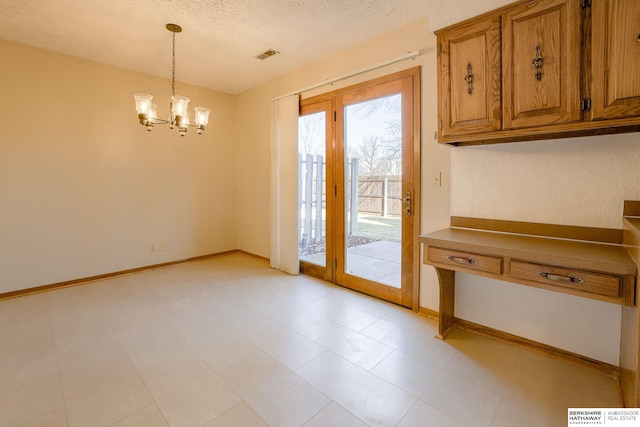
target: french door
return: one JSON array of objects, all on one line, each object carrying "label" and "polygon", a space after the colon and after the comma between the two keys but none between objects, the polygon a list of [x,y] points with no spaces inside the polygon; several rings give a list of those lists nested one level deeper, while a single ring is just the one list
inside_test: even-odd
[{"label": "french door", "polygon": [[414,309],[418,307],[418,253],[420,158],[419,97],[420,91],[419,68],[414,68],[302,101],[299,124],[299,197],[300,215],[299,246],[302,271],[359,291]]}]

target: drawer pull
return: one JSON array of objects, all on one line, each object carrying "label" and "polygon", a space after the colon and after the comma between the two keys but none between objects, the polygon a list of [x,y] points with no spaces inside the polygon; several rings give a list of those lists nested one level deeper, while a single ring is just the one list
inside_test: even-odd
[{"label": "drawer pull", "polygon": [[538,273],[538,275],[543,278],[556,282],[569,283],[577,283],[579,284],[585,282],[582,279],[571,276],[556,275],[554,274],[543,272]]},{"label": "drawer pull", "polygon": [[478,261],[472,258],[470,258],[460,257],[451,255],[447,257],[450,261],[461,264],[469,265],[473,265],[478,263]]}]

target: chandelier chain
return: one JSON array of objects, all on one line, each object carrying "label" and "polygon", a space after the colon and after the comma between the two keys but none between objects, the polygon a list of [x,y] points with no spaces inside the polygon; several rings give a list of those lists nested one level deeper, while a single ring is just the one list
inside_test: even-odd
[{"label": "chandelier chain", "polygon": [[175,96],[175,31],[173,31],[172,34],[172,101]]}]

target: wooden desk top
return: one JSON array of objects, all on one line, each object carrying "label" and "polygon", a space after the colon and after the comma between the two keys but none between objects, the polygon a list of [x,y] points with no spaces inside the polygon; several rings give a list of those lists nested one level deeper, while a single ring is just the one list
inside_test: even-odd
[{"label": "wooden desk top", "polygon": [[[637,268],[623,245],[562,239],[539,236],[512,234],[485,230],[456,228],[448,228],[419,236],[419,240],[424,244],[430,246],[473,252],[553,265],[623,275],[635,276]],[[640,218],[637,224],[640,230]]]}]

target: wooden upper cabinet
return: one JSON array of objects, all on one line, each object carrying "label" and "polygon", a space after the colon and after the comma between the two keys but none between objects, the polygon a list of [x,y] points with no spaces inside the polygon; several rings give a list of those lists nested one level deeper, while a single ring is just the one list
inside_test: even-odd
[{"label": "wooden upper cabinet", "polygon": [[640,0],[599,0],[592,2],[591,17],[591,60],[592,64],[591,89],[592,110],[589,118],[593,120],[602,119],[614,119],[640,116]]},{"label": "wooden upper cabinet", "polygon": [[440,127],[439,142],[458,145],[497,143],[550,139],[630,132],[640,132],[640,0],[521,0],[480,16],[437,31],[438,43],[438,94]]},{"label": "wooden upper cabinet", "polygon": [[438,36],[440,49],[438,63],[440,80],[438,93],[440,109],[441,129],[443,135],[459,135],[497,130],[501,129],[500,52],[500,18],[495,18],[460,28]]},{"label": "wooden upper cabinet", "polygon": [[503,16],[502,51],[503,73],[503,115],[504,129],[516,129],[572,122],[581,120],[581,0],[540,0],[527,3],[505,12]]}]

